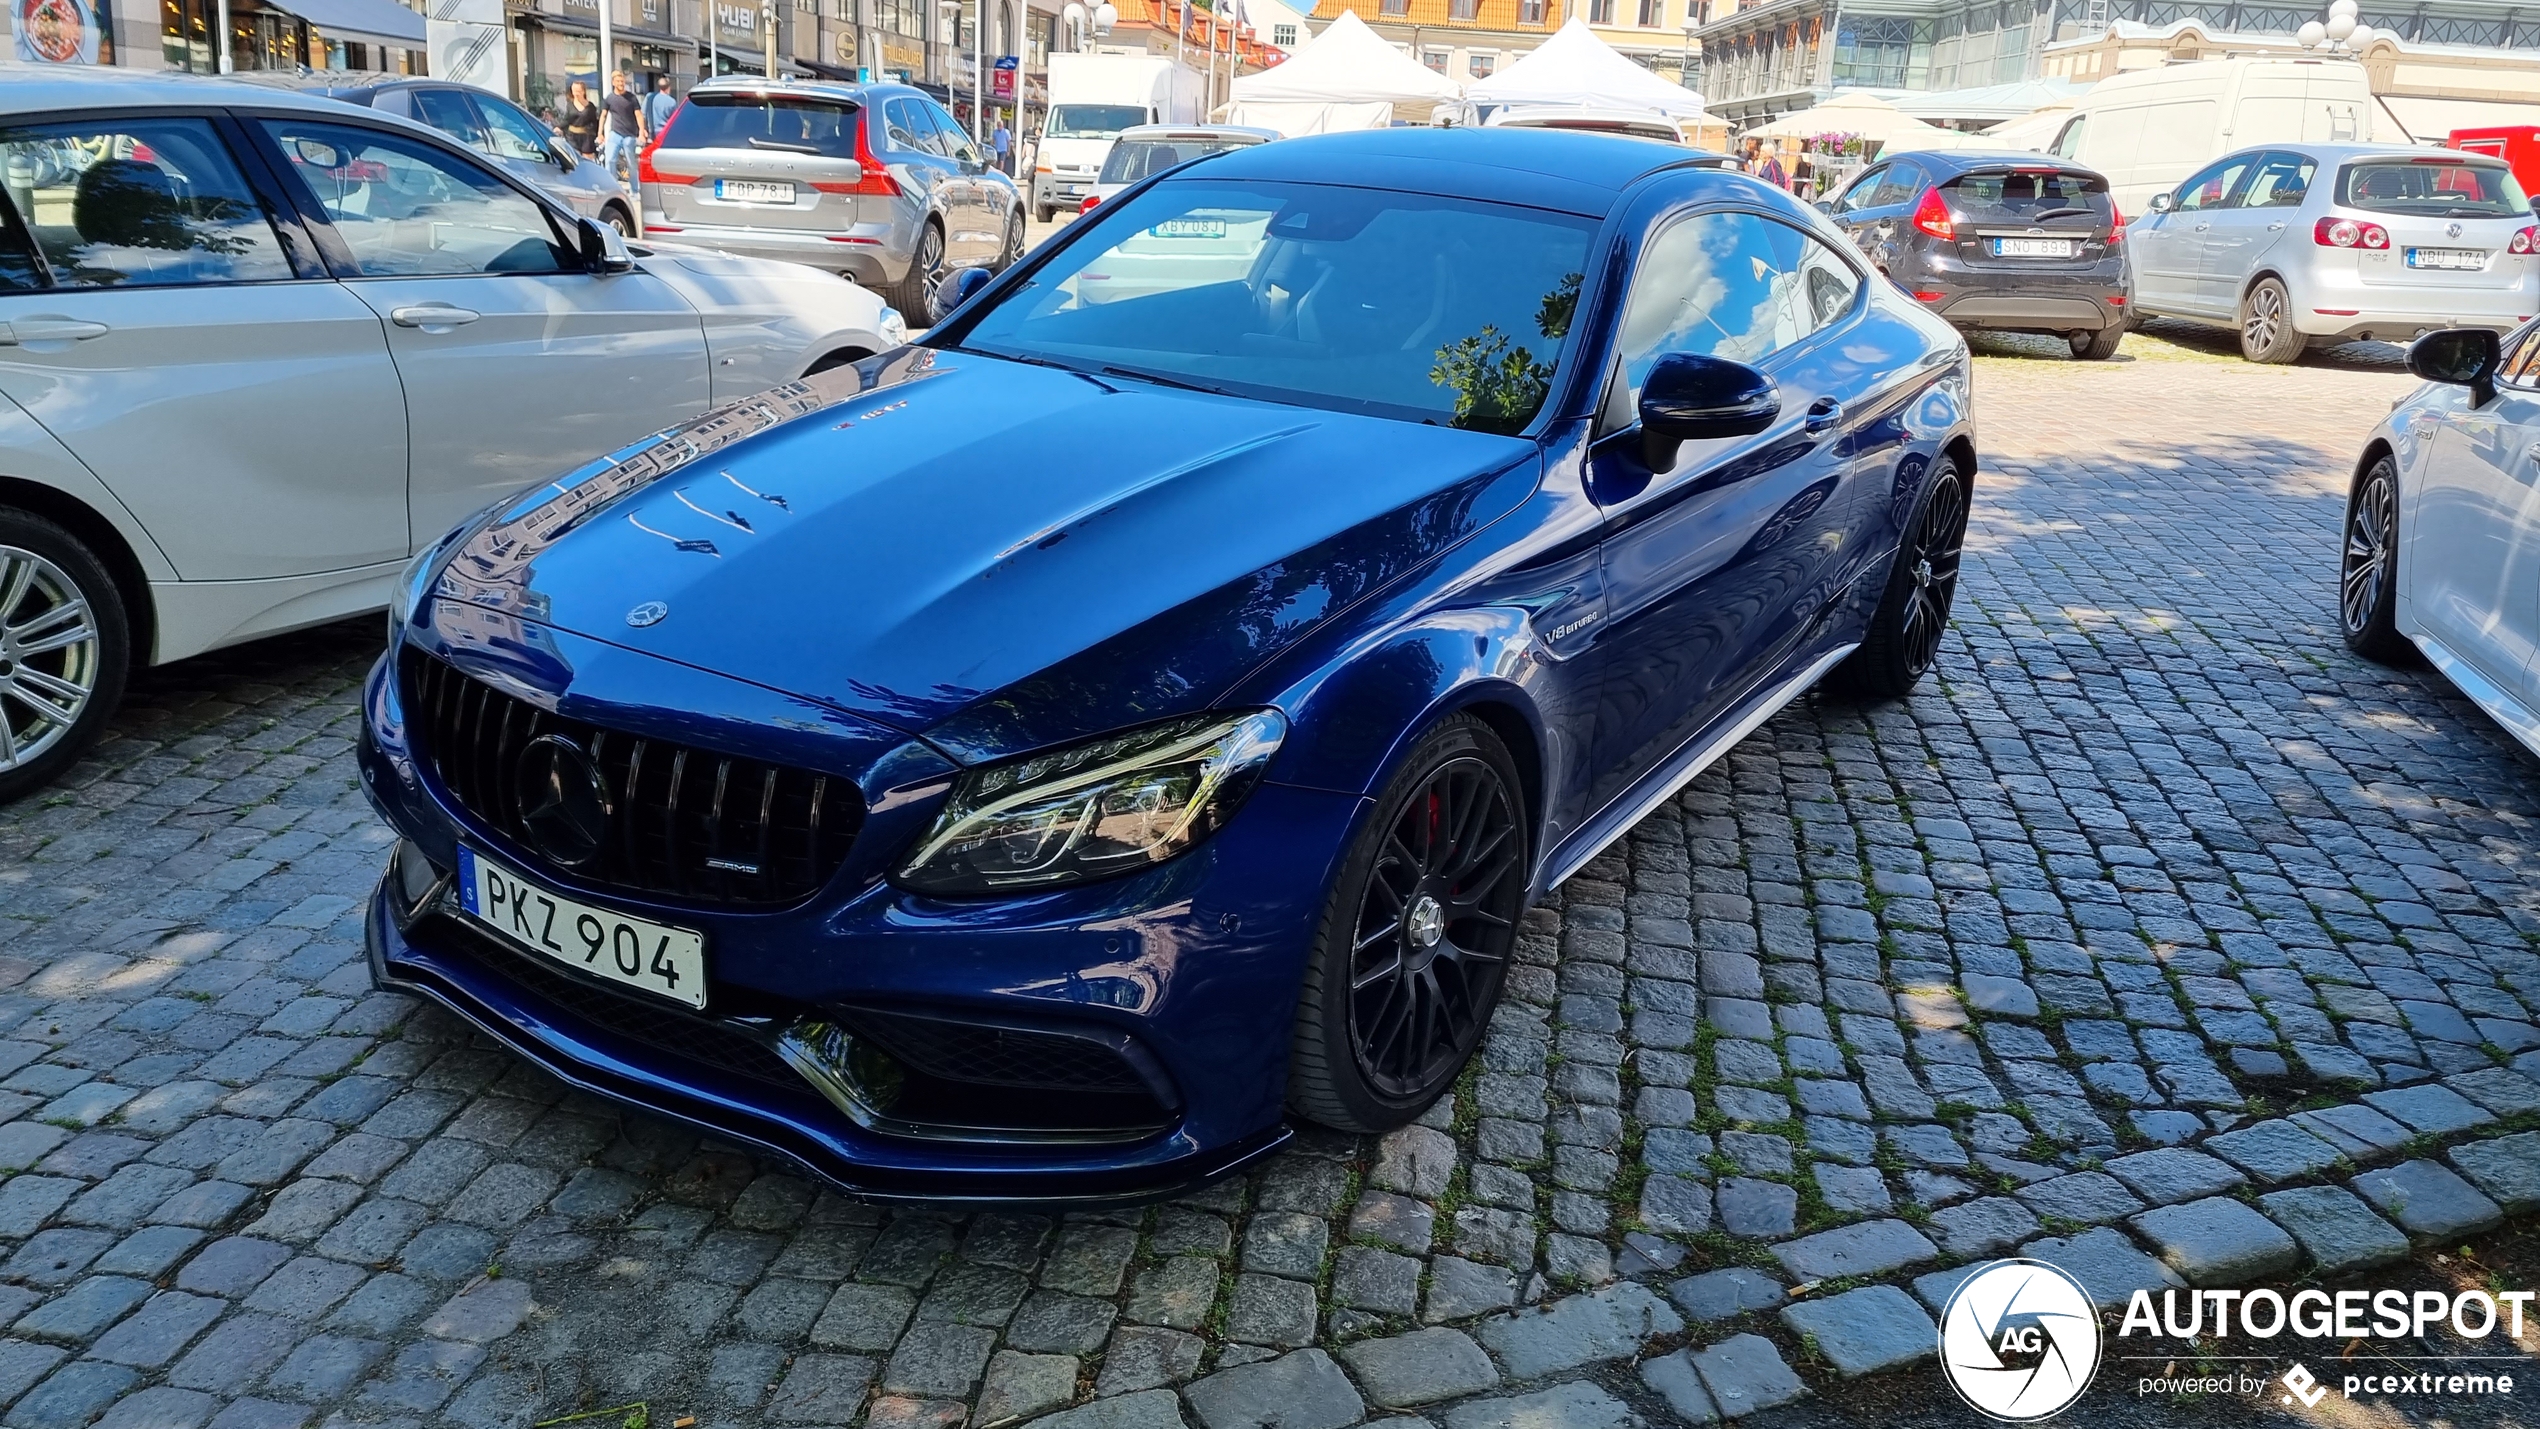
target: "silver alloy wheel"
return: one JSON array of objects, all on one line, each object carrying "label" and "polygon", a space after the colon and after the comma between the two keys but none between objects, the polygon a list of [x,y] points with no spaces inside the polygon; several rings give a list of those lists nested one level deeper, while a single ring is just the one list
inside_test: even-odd
[{"label": "silver alloy wheel", "polygon": [[2387,473],[2374,472],[2356,499],[2349,522],[2341,571],[2341,615],[2350,634],[2367,630],[2381,605],[2392,562],[2396,525],[2395,488]]},{"label": "silver alloy wheel", "polygon": [[2250,351],[2265,351],[2277,344],[2285,319],[2282,290],[2271,283],[2261,283],[2249,293],[2247,313],[2243,321],[2244,347]]},{"label": "silver alloy wheel", "polygon": [[66,738],[90,704],[101,673],[101,637],[92,611],[69,575],[45,557],[21,548],[0,544],[0,772],[25,766]]}]

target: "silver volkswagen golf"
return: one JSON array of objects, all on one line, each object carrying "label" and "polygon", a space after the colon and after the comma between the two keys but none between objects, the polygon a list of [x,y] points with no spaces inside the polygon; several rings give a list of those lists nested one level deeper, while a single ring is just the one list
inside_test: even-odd
[{"label": "silver volkswagen golf", "polygon": [[2129,225],[2134,313],[2233,324],[2248,361],[2289,364],[2310,345],[2374,338],[2402,343],[2428,331],[2460,327],[2509,331],[2540,312],[2539,234],[2527,199],[2503,161],[2451,150],[2378,145],[2296,144],[2247,149],[2226,156],[2151,201],[2151,213]]}]

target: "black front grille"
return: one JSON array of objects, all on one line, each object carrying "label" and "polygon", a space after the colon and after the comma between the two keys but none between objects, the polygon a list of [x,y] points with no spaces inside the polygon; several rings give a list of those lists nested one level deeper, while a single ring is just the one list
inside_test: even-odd
[{"label": "black front grille", "polygon": [[446,917],[439,926],[459,935],[460,955],[476,967],[600,1031],[639,1042],[686,1060],[808,1095],[813,1091],[807,1082],[766,1043],[730,1025],[601,988],[543,965],[537,957],[508,948],[455,917]]},{"label": "black front grille", "polygon": [[411,738],[443,787],[486,828],[529,860],[554,867],[522,821],[521,753],[532,740],[562,734],[584,749],[601,774],[608,813],[605,834],[589,859],[564,871],[593,884],[693,902],[739,906],[782,906],[810,896],[836,872],[853,842],[864,812],[856,789],[845,779],[608,731],[540,709],[419,652],[409,652],[403,689]]},{"label": "black front grille", "polygon": [[1116,1050],[1102,1043],[1082,1038],[858,1009],[848,1015],[853,1024],[910,1067],[945,1081],[999,1086],[1110,1093],[1148,1093],[1148,1084]]}]

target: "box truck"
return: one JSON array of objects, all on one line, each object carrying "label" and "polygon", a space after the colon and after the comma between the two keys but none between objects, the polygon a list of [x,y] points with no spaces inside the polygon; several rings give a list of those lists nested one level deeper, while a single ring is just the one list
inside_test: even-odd
[{"label": "box truck", "polygon": [[2057,135],[2051,150],[2103,173],[2120,213],[2139,216],[2154,193],[2167,191],[2216,158],[2238,150],[2272,143],[2371,142],[2376,109],[2363,66],[2350,60],[2237,58],[2183,63],[2122,73],[2099,82],[2082,97]]},{"label": "box truck", "polygon": [[1094,186],[1114,139],[1127,127],[1157,123],[1195,123],[1201,120],[1203,81],[1198,72],[1168,56],[1139,53],[1094,53],[1050,54],[1048,82],[1049,107],[1034,158],[1030,200],[1037,220],[1047,222],[1057,208],[1074,209]]}]

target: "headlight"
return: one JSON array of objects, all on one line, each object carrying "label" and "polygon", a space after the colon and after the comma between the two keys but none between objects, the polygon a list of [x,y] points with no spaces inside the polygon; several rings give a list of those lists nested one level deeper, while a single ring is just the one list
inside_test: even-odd
[{"label": "headlight", "polygon": [[446,548],[448,543],[446,538],[428,545],[413,557],[400,574],[392,591],[387,613],[387,637],[393,643],[399,630],[411,617],[418,602],[418,584],[425,571]]},{"label": "headlight", "polygon": [[908,330],[904,317],[894,308],[886,306],[882,310],[878,325],[878,335],[888,348],[906,344],[908,338]]},{"label": "headlight", "polygon": [[1284,736],[1285,720],[1273,709],[1233,714],[1211,714],[1150,726],[1021,760],[969,770],[960,777],[943,812],[895,877],[902,886],[930,894],[969,894],[1064,885],[1133,872],[1178,856],[1221,827],[1250,791]]}]

